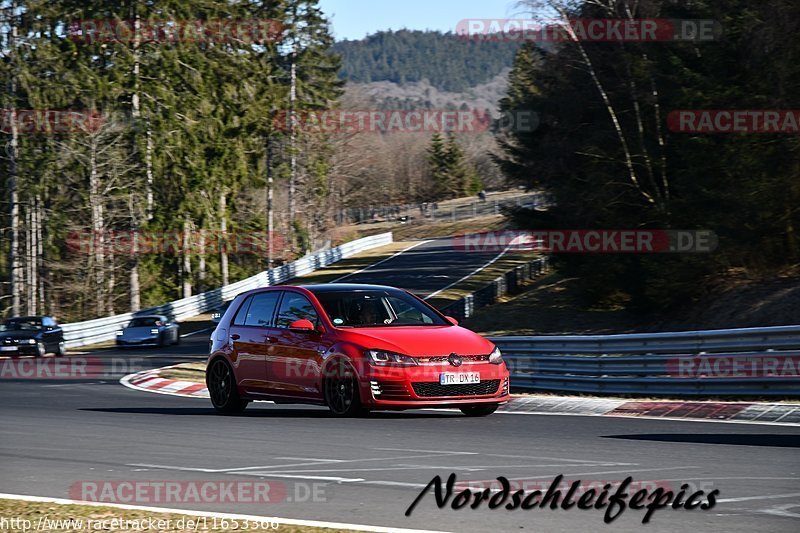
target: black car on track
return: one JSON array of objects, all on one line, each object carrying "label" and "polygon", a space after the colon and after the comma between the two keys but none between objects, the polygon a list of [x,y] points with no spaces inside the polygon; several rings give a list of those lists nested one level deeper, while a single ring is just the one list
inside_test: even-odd
[{"label": "black car on track", "polygon": [[43,356],[48,353],[53,353],[57,356],[62,356],[66,354],[66,347],[63,335],[63,331],[54,318],[49,316],[26,316],[24,317],[14,317],[4,320],[0,327],[0,355],[26,355]]}]

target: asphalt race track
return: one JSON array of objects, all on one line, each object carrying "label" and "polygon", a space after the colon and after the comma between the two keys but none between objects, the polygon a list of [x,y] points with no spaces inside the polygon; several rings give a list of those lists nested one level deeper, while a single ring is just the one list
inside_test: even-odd
[{"label": "asphalt race track", "polygon": [[[589,417],[497,414],[477,420],[447,410],[376,414],[364,419],[341,420],[330,417],[326,409],[252,404],[242,417],[215,416],[208,401],[145,393],[128,389],[117,383],[124,371],[90,380],[0,379],[0,492],[64,498],[73,497],[69,489],[84,481],[114,480],[165,481],[269,481],[271,494],[286,492],[280,503],[142,503],[148,505],[383,526],[449,531],[681,531],[792,532],[800,530],[800,427],[726,423]],[[535,510],[437,509],[432,492],[425,496],[409,518],[403,512],[436,474],[445,478],[454,471],[460,481],[494,480],[498,475],[542,486],[561,473],[569,480],[606,483],[632,478],[675,488],[686,482],[701,490],[720,490],[717,506],[708,511],[665,508],[655,512],[649,524],[641,525],[645,510],[627,509],[612,525],[603,524],[603,510]],[[346,281],[385,282],[428,294],[450,284],[492,258],[454,253],[446,242],[438,241],[421,246]],[[207,336],[201,334],[186,338],[181,346],[153,350],[105,351],[92,354],[105,362],[130,361],[131,371],[205,359]]]},{"label": "asphalt race track", "polygon": [[454,283],[490,262],[500,254],[493,252],[467,252],[455,249],[452,237],[426,241],[407,251],[373,267],[344,277],[340,281],[349,283],[386,284],[404,288],[423,298]]}]

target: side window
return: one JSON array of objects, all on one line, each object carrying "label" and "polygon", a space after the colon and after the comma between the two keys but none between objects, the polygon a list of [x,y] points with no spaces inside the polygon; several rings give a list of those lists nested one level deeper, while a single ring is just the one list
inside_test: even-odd
[{"label": "side window", "polygon": [[235,316],[233,321],[233,325],[238,326],[244,325],[247,312],[249,308],[253,298],[252,296],[247,298],[238,310]]},{"label": "side window", "polygon": [[253,296],[246,316],[244,325],[248,326],[267,327],[271,326],[274,313],[280,295],[279,291],[258,293]]},{"label": "side window", "polygon": [[318,316],[311,302],[304,296],[300,294],[291,292],[286,292],[279,311],[276,326],[283,328],[288,328],[291,323],[297,320],[304,319],[310,320],[316,326],[318,322]]},{"label": "side window", "polygon": [[42,324],[44,327],[55,326],[55,322],[52,318],[48,317],[43,317],[42,320]]}]

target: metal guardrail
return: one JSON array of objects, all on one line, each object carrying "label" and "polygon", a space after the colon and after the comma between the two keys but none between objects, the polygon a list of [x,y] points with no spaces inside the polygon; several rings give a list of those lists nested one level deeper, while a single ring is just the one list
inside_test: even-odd
[{"label": "metal guardrail", "polygon": [[526,390],[646,395],[694,396],[735,395],[752,397],[759,396],[800,396],[800,326],[771,327],[644,334],[567,336],[494,337],[490,339],[500,348],[511,371],[512,388]]},{"label": "metal guardrail", "polygon": [[135,315],[152,314],[166,315],[178,321],[210,311],[218,307],[225,301],[233,299],[237,294],[251,289],[279,284],[296,277],[302,276],[363,251],[393,243],[392,233],[388,232],[363,238],[312,254],[298,260],[228,285],[199,294],[133,313],[126,313],[108,317],[62,325],[67,348],[72,348],[115,339],[117,331],[126,325]]},{"label": "metal guardrail", "polygon": [[533,260],[523,265],[520,265],[497,278],[486,286],[444,307],[440,311],[459,320],[463,320],[473,315],[476,310],[495,303],[503,296],[519,292],[526,281],[534,279],[544,274],[549,269],[549,258],[545,256]]}]

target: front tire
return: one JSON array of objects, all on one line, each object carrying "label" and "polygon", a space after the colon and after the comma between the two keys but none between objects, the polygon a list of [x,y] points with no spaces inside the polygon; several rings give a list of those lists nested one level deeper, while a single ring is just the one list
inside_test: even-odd
[{"label": "front tire", "polygon": [[212,404],[216,411],[222,414],[238,414],[244,411],[250,401],[240,398],[236,384],[234,374],[230,365],[223,359],[216,359],[207,370],[206,382]]},{"label": "front tire", "polygon": [[46,355],[47,352],[45,344],[42,342],[37,342],[36,346],[37,350],[37,354],[35,354],[39,357],[42,357]]},{"label": "front tire", "polygon": [[469,417],[480,417],[487,416],[495,412],[498,408],[498,404],[480,404],[476,405],[471,405],[459,407],[463,414]]},{"label": "front tire", "polygon": [[327,369],[323,387],[325,401],[333,415],[337,417],[354,417],[361,416],[367,413],[361,402],[357,376],[355,370],[348,362],[339,360],[333,363]]}]

